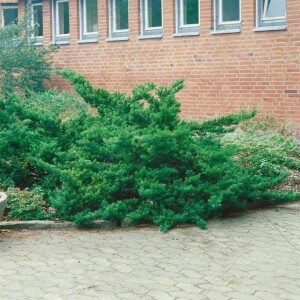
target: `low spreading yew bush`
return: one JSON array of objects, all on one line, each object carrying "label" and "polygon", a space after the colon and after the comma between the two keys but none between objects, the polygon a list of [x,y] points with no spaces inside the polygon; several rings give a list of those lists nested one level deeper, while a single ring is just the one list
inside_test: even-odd
[{"label": "low spreading yew bush", "polygon": [[95,219],[100,218],[120,222],[126,218],[136,221],[150,221],[158,225],[162,231],[166,231],[176,224],[190,222],[204,228],[207,219],[220,217],[228,212],[253,206],[269,204],[294,199],[297,195],[292,192],[274,192],[271,188],[288,175],[282,171],[272,175],[260,172],[250,164],[244,165],[233,159],[240,151],[237,144],[222,144],[221,139],[227,133],[232,132],[241,121],[252,118],[256,112],[243,112],[203,122],[190,122],[179,119],[180,103],[175,99],[176,93],[183,88],[183,81],[177,81],[169,87],[157,86],[152,83],[137,86],[129,96],[119,92],[110,93],[106,90],[93,88],[90,82],[82,76],[70,70],[59,72],[64,78],[68,78],[84,101],[98,112],[93,114],[83,105],[70,117],[62,117],[56,109],[39,111],[43,105],[33,105],[15,96],[0,102],[0,147],[3,154],[0,159],[0,181],[2,185],[29,188],[40,187],[43,191],[48,206],[52,206],[56,211],[56,216],[74,221],[79,225],[88,225]]}]

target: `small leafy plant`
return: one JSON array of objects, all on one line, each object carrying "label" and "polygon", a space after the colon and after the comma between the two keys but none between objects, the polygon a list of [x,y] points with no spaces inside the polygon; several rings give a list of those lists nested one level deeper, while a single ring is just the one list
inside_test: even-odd
[{"label": "small leafy plant", "polygon": [[48,217],[48,214],[46,208],[46,203],[43,198],[43,194],[41,190],[36,188],[32,190],[21,190],[17,188],[13,188],[8,190],[7,194],[8,196],[8,207],[9,211],[8,215],[14,218],[18,218],[21,220],[42,220]]},{"label": "small leafy plant", "polygon": [[246,166],[254,168],[257,173],[269,176],[277,176],[283,172],[291,169],[300,170],[300,149],[297,138],[294,134],[294,130],[290,129],[279,129],[275,122],[270,118],[260,121],[256,121],[246,122],[240,126],[240,130],[228,135],[225,135],[222,139],[223,146],[232,146],[237,147],[238,151],[235,157],[236,161]]}]

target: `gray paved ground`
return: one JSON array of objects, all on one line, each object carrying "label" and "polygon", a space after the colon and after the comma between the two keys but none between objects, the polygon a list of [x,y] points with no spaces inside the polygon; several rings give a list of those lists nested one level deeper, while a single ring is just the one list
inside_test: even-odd
[{"label": "gray paved ground", "polygon": [[177,228],[165,234],[158,231],[155,227],[126,230],[102,231],[42,231],[10,232],[0,238],[0,299],[105,299],[160,299],[217,299],[300,299],[300,203],[292,205],[259,211],[229,219],[210,222],[208,230],[204,231],[194,227]]}]

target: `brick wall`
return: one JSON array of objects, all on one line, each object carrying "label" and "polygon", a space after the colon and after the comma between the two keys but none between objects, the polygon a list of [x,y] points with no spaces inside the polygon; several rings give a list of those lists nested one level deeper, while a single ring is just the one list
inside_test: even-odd
[{"label": "brick wall", "polygon": [[[208,115],[221,115],[255,107],[260,111],[260,115],[273,115],[280,121],[300,123],[300,0],[287,0],[287,30],[262,32],[253,32],[255,25],[255,0],[242,0],[242,32],[238,33],[212,35],[210,32],[213,25],[213,0],[200,0],[200,36],[172,37],[175,30],[174,0],[164,0],[163,7],[164,29],[162,39],[138,39],[140,32],[140,23],[139,0],[129,0],[130,28],[130,41],[107,42],[108,32],[108,11],[107,0],[98,0],[99,26],[100,39],[98,43],[78,44],[79,34],[78,1],[70,0],[70,31],[71,41],[69,45],[62,45],[55,56],[55,66],[59,68],[72,68],[86,75],[95,86],[100,86],[108,89],[129,92],[136,84],[148,81],[153,81],[159,84],[169,84],[177,78],[186,78],[186,88],[177,95],[182,104],[182,117],[187,118],[200,119]],[[51,42],[51,4],[44,0],[44,44]],[[52,84],[67,87],[66,83],[54,77]]]}]

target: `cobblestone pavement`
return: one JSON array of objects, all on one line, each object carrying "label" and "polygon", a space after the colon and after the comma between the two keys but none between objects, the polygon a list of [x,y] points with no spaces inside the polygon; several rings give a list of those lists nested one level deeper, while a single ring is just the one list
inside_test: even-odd
[{"label": "cobblestone pavement", "polygon": [[179,227],[165,234],[158,231],[156,227],[136,228],[128,230],[120,229],[109,231],[13,231],[0,235],[0,299],[73,299],[108,299],[157,299],[161,300],[176,299],[272,299],[300,299],[300,203],[252,212],[232,218],[209,222],[207,231],[193,227]]}]

